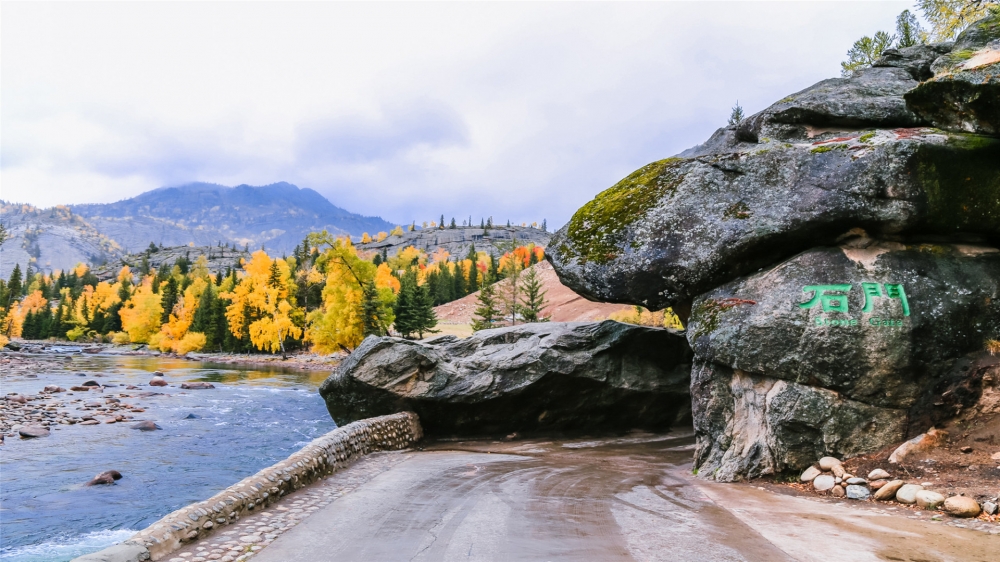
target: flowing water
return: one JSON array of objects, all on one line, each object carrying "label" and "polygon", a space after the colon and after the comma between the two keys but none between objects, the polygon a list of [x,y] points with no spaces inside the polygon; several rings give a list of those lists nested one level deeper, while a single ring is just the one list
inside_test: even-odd
[{"label": "flowing water", "polygon": [[[37,394],[45,385],[56,384],[66,388],[94,379],[107,386],[103,393],[83,392],[56,394],[63,402],[121,397],[122,402],[143,406],[146,412],[131,414],[138,420],[154,420],[163,430],[146,432],[130,429],[131,422],[90,426],[57,425],[49,437],[27,440],[9,436],[0,448],[0,559],[22,562],[62,561],[118,543],[167,514],[190,503],[202,500],[286,457],[315,438],[335,428],[317,389],[327,373],[225,366],[154,357],[75,354],[62,361],[42,363],[34,378],[24,374],[4,374],[1,393]],[[113,485],[84,486],[93,476],[106,470],[118,470],[124,477]],[[146,385],[156,370],[163,371],[171,386],[127,390],[124,385]],[[209,381],[217,388],[206,390],[180,390],[180,382]],[[136,395],[153,392],[162,394],[140,397]]]}]

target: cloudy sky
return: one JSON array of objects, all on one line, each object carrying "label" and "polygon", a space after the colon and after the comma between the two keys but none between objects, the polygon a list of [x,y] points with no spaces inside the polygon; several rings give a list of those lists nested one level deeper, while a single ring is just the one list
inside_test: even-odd
[{"label": "cloudy sky", "polygon": [[0,194],[1,199],[40,205],[116,201],[157,187],[197,181],[259,185],[283,180],[315,189],[343,208],[401,223],[434,219],[440,215],[522,221],[547,220],[551,227],[562,225],[580,205],[640,166],[703,141],[725,121],[737,98],[749,114],[821,79],[836,76],[847,49],[859,36],[893,28],[895,16],[913,2],[802,2],[532,3],[81,3],[61,4],[4,2],[0,22]]}]

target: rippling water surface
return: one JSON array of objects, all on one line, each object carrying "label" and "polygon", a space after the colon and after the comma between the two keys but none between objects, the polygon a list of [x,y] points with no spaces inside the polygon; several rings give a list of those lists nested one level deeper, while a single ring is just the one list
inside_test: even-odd
[{"label": "rippling water surface", "polygon": [[[265,370],[206,364],[176,359],[131,356],[75,355],[63,361],[61,367],[40,369],[36,378],[5,376],[1,391],[34,394],[50,383],[69,388],[92,378],[103,384],[122,385],[105,389],[103,395],[81,392],[57,395],[65,402],[78,398],[93,400],[127,394],[134,396],[121,401],[146,407],[146,412],[133,414],[137,419],[153,419],[164,430],[148,432],[132,430],[129,423],[74,426],[58,425],[48,438],[25,440],[9,437],[0,450],[0,559],[16,561],[64,561],[121,541],[165,515],[192,502],[203,500],[241,479],[283,459],[317,437],[335,428],[316,389],[326,372],[307,373],[281,369]],[[114,469],[125,476],[112,486],[84,486],[95,474]],[[163,371],[171,387],[144,387],[139,391],[126,390],[123,385],[146,385],[155,370]],[[209,390],[180,390],[180,382],[209,381],[217,387]],[[163,392],[157,396],[133,398],[138,392]]]}]

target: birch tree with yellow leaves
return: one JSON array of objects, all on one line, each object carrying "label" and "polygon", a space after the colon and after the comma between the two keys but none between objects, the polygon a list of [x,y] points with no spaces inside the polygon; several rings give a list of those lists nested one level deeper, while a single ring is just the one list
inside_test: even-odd
[{"label": "birch tree with yellow leaves", "polygon": [[280,350],[285,358],[285,338],[301,338],[303,331],[301,327],[302,312],[296,307],[292,293],[292,272],[287,261],[282,259],[271,259],[263,250],[252,253],[251,260],[244,267],[243,275],[232,291],[221,293],[220,298],[230,299],[231,303],[226,310],[226,315],[232,334],[242,338],[242,327],[246,325],[251,342],[258,349],[273,353]]}]

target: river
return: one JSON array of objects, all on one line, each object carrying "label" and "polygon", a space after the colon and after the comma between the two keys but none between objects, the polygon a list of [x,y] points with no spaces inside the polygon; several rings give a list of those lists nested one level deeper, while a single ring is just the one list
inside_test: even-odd
[{"label": "river", "polygon": [[[55,394],[61,402],[114,398],[145,408],[145,412],[132,414],[136,420],[154,420],[163,430],[147,432],[130,429],[131,423],[56,426],[49,437],[27,440],[9,436],[0,448],[0,559],[20,562],[63,561],[117,543],[180,507],[201,500],[284,458],[315,438],[335,428],[317,389],[327,373],[215,365],[173,358],[76,354],[68,354],[61,361],[40,362],[36,373],[4,373],[1,393],[37,394],[45,385],[54,384],[67,388],[92,379],[105,386],[104,392],[72,392]],[[84,486],[93,476],[106,470],[118,470],[124,477],[113,485]],[[217,388],[204,390],[181,390],[180,382],[209,381]],[[170,387],[148,387],[153,371],[162,371]],[[143,385],[137,390],[125,390],[125,385]]]}]

